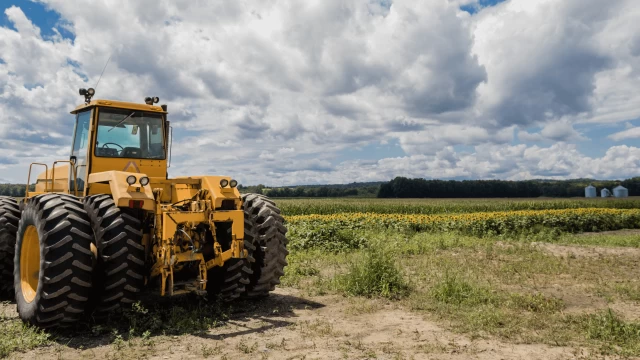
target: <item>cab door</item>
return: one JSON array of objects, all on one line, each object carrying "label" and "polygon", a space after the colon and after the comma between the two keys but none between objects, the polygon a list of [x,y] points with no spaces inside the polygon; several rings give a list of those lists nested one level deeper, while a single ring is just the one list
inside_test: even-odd
[{"label": "cab door", "polygon": [[[71,155],[71,160],[75,162],[75,166],[70,168],[69,180],[70,184],[69,189],[71,194],[73,194],[77,184],[78,195],[83,197],[84,193],[86,180],[88,167],[87,167],[89,136],[89,132],[92,113],[92,110],[87,110],[77,114],[72,148]],[[77,180],[75,185],[73,172],[75,168]]]}]

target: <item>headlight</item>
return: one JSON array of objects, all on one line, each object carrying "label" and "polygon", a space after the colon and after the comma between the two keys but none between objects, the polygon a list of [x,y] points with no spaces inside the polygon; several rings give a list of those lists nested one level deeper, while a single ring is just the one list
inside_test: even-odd
[{"label": "headlight", "polygon": [[229,184],[229,181],[226,179],[222,179],[220,182],[220,186],[224,188],[225,187]]},{"label": "headlight", "polygon": [[136,180],[137,180],[135,176],[131,175],[129,175],[126,180],[129,185],[131,185],[135,184]]},{"label": "headlight", "polygon": [[238,184],[238,182],[236,180],[232,179],[229,184],[230,184],[230,187],[235,188]]},{"label": "headlight", "polygon": [[149,184],[149,178],[145,176],[143,177],[141,177],[139,181],[142,186],[145,186]]},{"label": "headlight", "polygon": [[93,96],[95,93],[95,89],[91,88],[87,89],[87,94],[91,96]]}]

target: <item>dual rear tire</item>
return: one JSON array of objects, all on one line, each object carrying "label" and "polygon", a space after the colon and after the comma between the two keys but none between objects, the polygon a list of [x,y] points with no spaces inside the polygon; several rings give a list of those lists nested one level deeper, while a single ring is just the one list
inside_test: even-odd
[{"label": "dual rear tire", "polygon": [[[84,203],[75,197],[63,194],[47,194],[28,199],[18,223],[17,230],[14,234],[15,250],[13,261],[14,294],[19,315],[23,321],[44,328],[69,326],[91,313],[97,318],[104,318],[111,311],[131,305],[144,284],[144,248],[142,244],[142,230],[140,221],[136,216],[116,207],[109,195],[92,196],[85,199]],[[4,232],[11,232],[10,226],[1,226],[0,231],[0,252],[3,239],[8,243],[12,240]],[[6,207],[0,198],[0,224],[6,223]]]},{"label": "dual rear tire", "polygon": [[43,328],[70,326],[82,318],[89,299],[92,287],[92,274],[94,259],[91,247],[93,237],[89,218],[79,200],[72,196],[61,194],[48,194],[34,197],[26,203],[18,224],[14,259],[14,287],[18,313],[22,320],[36,326]]}]

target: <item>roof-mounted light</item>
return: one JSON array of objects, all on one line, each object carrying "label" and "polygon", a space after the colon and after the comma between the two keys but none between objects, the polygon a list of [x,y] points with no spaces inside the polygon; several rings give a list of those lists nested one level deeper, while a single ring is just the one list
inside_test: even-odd
[{"label": "roof-mounted light", "polygon": [[91,99],[95,94],[95,89],[91,88],[87,89],[82,88],[78,90],[80,95],[85,97],[85,103],[89,103],[91,100]]},{"label": "roof-mounted light", "polygon": [[145,103],[148,105],[152,105],[159,102],[159,97],[146,97],[145,99]]}]

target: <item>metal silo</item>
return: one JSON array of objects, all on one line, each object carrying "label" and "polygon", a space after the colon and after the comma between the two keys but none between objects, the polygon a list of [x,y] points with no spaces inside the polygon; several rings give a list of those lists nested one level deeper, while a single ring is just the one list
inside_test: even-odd
[{"label": "metal silo", "polygon": [[590,198],[594,198],[597,196],[596,189],[594,186],[590,185],[585,188],[585,197]]},{"label": "metal silo", "polygon": [[613,189],[613,193],[614,197],[619,198],[629,197],[628,196],[628,189],[625,188],[621,186],[617,186],[617,187]]},{"label": "metal silo", "polygon": [[602,198],[611,197],[611,191],[605,188],[601,190],[601,196]]}]

